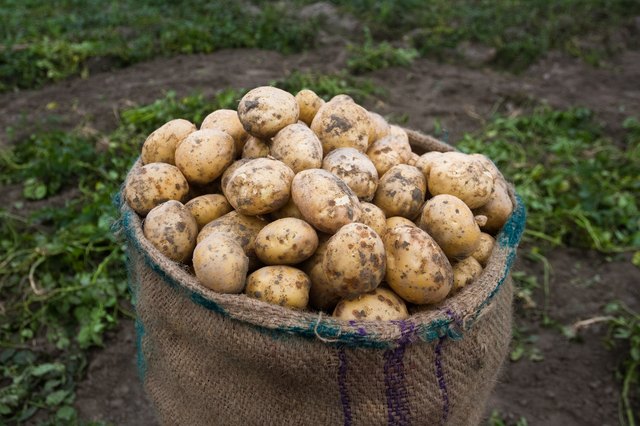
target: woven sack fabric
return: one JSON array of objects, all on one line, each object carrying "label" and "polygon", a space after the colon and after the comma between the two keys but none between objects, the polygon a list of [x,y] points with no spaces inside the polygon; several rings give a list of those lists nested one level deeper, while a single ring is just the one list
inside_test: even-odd
[{"label": "woven sack fabric", "polygon": [[[512,284],[509,274],[525,224],[525,208],[510,186],[514,212],[496,239],[496,244],[485,270],[474,283],[429,311],[416,314],[403,321],[374,322],[340,321],[323,314],[295,311],[238,295],[219,294],[202,287],[185,266],[168,260],[144,238],[141,218],[122,201],[119,227],[126,240],[130,283],[137,314],[138,360],[141,379],[162,424],[174,425],[476,425],[481,421],[486,403],[508,350],[512,329]],[[455,150],[451,146],[418,132],[407,130],[415,152]],[[142,166],[138,160],[133,168]]]}]

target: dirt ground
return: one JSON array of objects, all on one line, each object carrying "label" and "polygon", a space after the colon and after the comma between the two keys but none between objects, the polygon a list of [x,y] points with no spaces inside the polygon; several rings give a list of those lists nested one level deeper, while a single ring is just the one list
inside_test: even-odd
[{"label": "dirt ground", "polygon": [[[604,68],[591,68],[577,60],[553,54],[517,77],[483,68],[469,68],[438,63],[424,59],[418,60],[409,68],[393,68],[366,75],[389,93],[364,105],[385,115],[398,116],[407,113],[409,127],[431,133],[437,120],[447,132],[449,141],[456,141],[464,132],[477,130],[494,111],[516,115],[536,102],[547,102],[555,107],[584,106],[593,110],[612,135],[619,135],[624,117],[640,114],[640,52],[626,51]],[[39,128],[47,129],[86,126],[105,131],[113,128],[123,107],[151,102],[171,89],[182,95],[200,91],[208,95],[227,87],[249,88],[268,83],[295,69],[328,72],[340,69],[345,61],[340,49],[323,48],[303,54],[285,57],[277,53],[253,50],[228,50],[209,55],[182,56],[159,59],[118,71],[98,73],[86,79],[75,79],[48,86],[40,90],[0,95],[0,127],[13,129],[11,139],[17,139]],[[535,344],[544,359],[536,362],[524,358],[517,362],[507,362],[486,410],[499,409],[511,425],[522,415],[532,425],[618,425],[619,385],[614,376],[620,355],[603,344],[607,329],[595,325],[583,332],[581,342],[568,341],[557,329],[540,327],[539,315],[518,309],[516,325],[539,337]],[[561,325],[600,315],[605,304],[617,298],[636,310],[640,309],[640,270],[623,257],[608,260],[596,253],[558,248],[549,255],[553,270],[551,284],[549,315]],[[145,397],[136,373],[134,328],[131,321],[123,320],[117,330],[109,334],[104,349],[93,351],[86,378],[79,385],[75,406],[83,419],[108,421],[120,425],[156,425],[150,404]],[[541,264],[520,259],[515,267],[543,278]],[[543,305],[542,289],[533,296],[539,307]],[[9,143],[9,137],[1,135],[0,145]]]}]

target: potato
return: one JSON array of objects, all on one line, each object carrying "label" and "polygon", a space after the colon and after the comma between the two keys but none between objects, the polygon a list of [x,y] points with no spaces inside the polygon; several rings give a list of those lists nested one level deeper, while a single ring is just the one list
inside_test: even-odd
[{"label": "potato", "polygon": [[366,152],[367,155],[374,165],[377,171],[379,176],[383,176],[390,168],[404,163],[403,157],[403,153],[396,150],[391,145],[389,136],[376,141],[370,146]]},{"label": "potato", "polygon": [[317,136],[304,124],[295,123],[284,128],[277,133],[272,140],[271,145],[271,155],[284,163],[288,166],[296,173],[306,169],[319,168],[322,163],[322,146]]},{"label": "potato", "polygon": [[280,209],[270,214],[270,217],[274,220],[286,218],[295,218],[299,219],[304,220],[304,218],[298,208],[295,204],[292,197],[290,197],[289,201]]},{"label": "potato", "polygon": [[388,143],[393,149],[401,154],[402,159],[403,163],[407,163],[411,157],[412,150],[409,141],[408,135],[404,129],[399,126],[391,124],[389,134],[384,138],[388,139]]},{"label": "potato", "polygon": [[311,281],[311,287],[309,295],[309,304],[314,308],[320,310],[328,311],[332,310],[341,298],[337,290],[327,278],[324,272],[322,264],[330,236],[321,232],[318,236],[319,242],[317,250],[308,260],[301,264],[301,268],[309,277]]},{"label": "potato", "polygon": [[418,162],[420,158],[420,156],[414,152],[411,152],[411,154],[409,159],[407,162],[408,165],[415,166]]},{"label": "potato", "polygon": [[254,272],[248,276],[245,292],[248,296],[265,302],[282,306],[294,309],[304,309],[308,303],[311,284],[309,277],[301,270],[288,266],[277,265],[279,266],[266,266]]},{"label": "potato", "polygon": [[145,216],[150,210],[164,202],[170,200],[174,200],[181,201],[185,199],[189,191],[189,186],[184,176],[177,167],[164,163],[150,163],[134,170],[128,177],[124,188],[123,195],[129,206],[141,216]]},{"label": "potato", "polygon": [[474,214],[479,215],[483,215],[487,217],[487,222],[482,228],[483,231],[494,234],[498,232],[504,225],[513,211],[513,203],[509,195],[507,183],[504,179],[500,178],[494,181],[493,189],[490,195],[488,202],[480,207],[474,210]]},{"label": "potato", "polygon": [[333,97],[328,101],[331,102],[337,103],[341,102],[348,102],[355,103],[354,99],[350,96],[346,94],[338,94]]},{"label": "potato", "polygon": [[316,251],[318,244],[318,237],[316,231],[306,222],[302,220],[294,218],[285,218],[274,221],[263,228],[256,237],[255,242],[255,250],[256,254],[261,261],[268,265],[292,265],[303,261],[310,257]]},{"label": "potato", "polygon": [[220,130],[230,135],[234,139],[235,153],[234,158],[238,157],[242,152],[246,141],[249,135],[244,129],[238,117],[238,113],[234,110],[226,109],[220,109],[209,114],[203,121],[200,128],[201,130],[208,129]]},{"label": "potato", "polygon": [[204,226],[198,235],[197,240],[198,244],[210,235],[217,233],[222,233],[232,237],[236,241],[238,242],[246,254],[249,258],[250,264],[249,266],[252,271],[260,263],[255,252],[255,240],[258,234],[268,223],[266,220],[253,216],[246,216],[234,211],[230,212]]},{"label": "potato", "polygon": [[310,169],[298,173],[294,178],[291,185],[291,194],[295,203],[305,220],[320,231],[332,234],[346,224],[358,221],[361,215],[361,207],[358,199],[346,183],[333,174],[322,169]]},{"label": "potato", "polygon": [[366,155],[353,148],[339,148],[330,152],[322,161],[322,168],[334,174],[344,181],[352,190],[360,200],[371,201],[373,198],[378,185],[378,174],[374,165]]},{"label": "potato", "polygon": [[160,162],[175,165],[175,152],[177,145],[191,133],[197,130],[195,124],[183,119],[175,119],[168,122],[157,129],[148,136],[145,141],[142,148],[141,157],[142,163],[145,164]]},{"label": "potato", "polygon": [[246,215],[260,215],[276,211],[285,205],[289,201],[291,190],[291,183],[294,176],[294,172],[290,168],[280,161],[268,158],[260,158],[252,160],[236,169],[223,189],[225,195],[232,206],[240,213]]},{"label": "potato", "polygon": [[439,161],[442,157],[442,152],[435,151],[431,151],[425,153],[420,156],[415,165],[423,174],[428,181],[430,174],[431,168],[434,163]]},{"label": "potato", "polygon": [[244,288],[249,266],[249,260],[239,243],[227,234],[221,233],[214,233],[198,243],[193,254],[193,264],[196,277],[203,286],[220,293],[229,293],[234,294],[241,293]]},{"label": "potato", "polygon": [[250,158],[248,159],[267,157],[270,155],[270,147],[268,143],[261,139],[259,139],[251,135],[246,141],[242,150],[241,158]]},{"label": "potato", "polygon": [[477,249],[480,241],[480,230],[471,211],[463,201],[453,195],[441,194],[432,198],[425,203],[419,223],[420,228],[426,231],[438,244],[449,258],[460,259],[467,257]]},{"label": "potato", "polygon": [[409,314],[406,305],[403,300],[389,289],[383,287],[379,287],[369,292],[345,298],[338,303],[333,313],[334,317],[344,320],[353,321],[381,321],[402,320],[408,318]]},{"label": "potato", "polygon": [[176,165],[190,183],[199,184],[206,184],[211,182],[218,178],[233,161],[235,150],[234,142],[231,136],[224,132],[217,130],[206,129],[193,132],[182,142],[176,150],[175,157]]},{"label": "potato", "polygon": [[397,226],[387,230],[383,240],[387,255],[386,281],[394,292],[406,301],[416,304],[430,304],[437,303],[445,299],[453,284],[453,274],[451,265],[442,250],[434,240],[420,228],[408,226]]},{"label": "potato", "polygon": [[220,186],[223,193],[225,193],[225,188],[228,183],[230,178],[237,169],[241,166],[254,159],[248,158],[242,158],[235,161],[230,165],[227,168],[224,172],[221,177]]},{"label": "potato", "polygon": [[146,238],[163,254],[170,259],[179,262],[185,262],[190,259],[196,244],[196,238],[198,231],[198,226],[194,217],[184,205],[178,201],[170,200],[157,206],[150,211],[145,219],[143,227],[143,232]]},{"label": "potato", "polygon": [[380,208],[375,205],[371,203],[365,202],[361,202],[362,213],[359,222],[364,224],[370,227],[381,237],[386,231],[387,224],[386,223],[386,217],[384,213]]},{"label": "potato", "polygon": [[471,253],[471,256],[475,258],[480,264],[483,268],[486,267],[487,263],[492,252],[495,244],[495,239],[490,235],[486,233],[481,232],[478,246],[475,251]]},{"label": "potato", "polygon": [[306,124],[310,125],[317,112],[320,108],[325,103],[323,99],[319,97],[316,93],[308,89],[304,89],[296,94],[295,98],[298,104],[299,109],[300,113],[298,118]]},{"label": "potato", "polygon": [[391,129],[389,123],[381,115],[374,112],[368,111],[371,127],[369,134],[369,146],[374,142],[385,137],[390,133]]},{"label": "potato", "polygon": [[338,102],[330,101],[322,106],[318,111],[312,122],[310,127],[320,140],[323,148],[324,156],[334,149],[346,147],[354,148],[362,152],[366,152],[369,142],[370,123],[368,114],[366,110],[353,102],[344,101]]},{"label": "potato", "polygon": [[354,295],[370,291],[376,288],[384,278],[386,265],[385,247],[382,240],[374,230],[368,226],[360,223],[351,223],[340,228],[329,240],[323,260],[323,269],[326,277],[337,290],[338,294],[342,296]]},{"label": "potato", "polygon": [[470,256],[466,258],[454,263],[452,267],[453,271],[453,286],[450,294],[455,294],[465,287],[472,283],[475,279],[479,277],[483,270],[483,269],[479,262],[473,257]]},{"label": "potato", "polygon": [[195,198],[194,198],[185,204],[185,206],[190,212],[196,220],[199,229],[202,229],[206,224],[230,212],[233,209],[224,196],[220,194],[206,194]]},{"label": "potato", "polygon": [[473,153],[475,154],[470,154],[471,157],[481,162],[485,167],[492,175],[494,179],[504,179],[504,177],[497,167],[493,162],[493,161],[486,156],[478,153]]},{"label": "potato", "polygon": [[394,216],[386,219],[386,230],[392,229],[393,228],[397,226],[403,226],[418,227],[414,222],[404,217],[398,216]]},{"label": "potato", "polygon": [[431,165],[428,181],[429,192],[433,195],[447,194],[455,196],[463,201],[471,210],[487,203],[491,195],[493,186],[493,176],[480,160],[469,155],[457,152],[444,152],[439,159]]},{"label": "potato", "polygon": [[426,191],[426,180],[421,172],[415,167],[403,164],[392,167],[386,172],[380,180],[373,202],[376,205],[384,212],[387,217],[396,216],[401,216],[411,219],[418,215],[425,199]]},{"label": "potato", "polygon": [[238,117],[244,128],[250,134],[261,139],[269,139],[286,126],[298,122],[299,110],[298,104],[294,96],[283,90],[273,87],[267,86],[263,86],[254,89],[245,94],[238,104]]}]

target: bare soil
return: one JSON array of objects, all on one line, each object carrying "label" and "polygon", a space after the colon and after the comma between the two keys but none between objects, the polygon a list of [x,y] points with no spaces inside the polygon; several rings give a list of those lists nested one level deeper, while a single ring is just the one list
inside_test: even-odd
[{"label": "bare soil", "polygon": [[[398,118],[406,114],[407,126],[431,133],[437,121],[442,126],[449,141],[455,141],[465,132],[477,130],[495,112],[517,114],[542,101],[555,107],[582,106],[592,109],[614,137],[621,133],[621,123],[627,116],[640,114],[640,51],[626,51],[604,68],[592,68],[575,59],[553,54],[517,77],[488,69],[459,67],[421,59],[408,68],[395,68],[378,71],[366,76],[387,91],[387,95],[364,105],[385,115]],[[158,59],[121,70],[96,74],[86,79],[73,79],[37,90],[0,95],[0,127],[13,129],[9,136],[0,135],[0,146],[39,129],[69,129],[83,126],[106,132],[117,124],[119,111],[124,107],[152,102],[170,89],[181,95],[199,92],[210,95],[226,87],[254,87],[284,76],[294,69],[328,72],[339,70],[344,64],[343,49],[327,48],[292,56],[257,50],[228,50],[209,55],[180,56]],[[505,414],[509,424],[514,424],[522,416],[532,425],[618,425],[619,382],[614,377],[621,355],[604,347],[607,329],[597,325],[584,330],[579,342],[569,341],[554,327],[542,328],[539,313],[544,304],[543,290],[539,288],[534,295],[538,310],[517,309],[516,326],[539,337],[535,344],[544,359],[534,362],[525,357],[517,362],[507,362],[487,409],[487,415],[495,408]],[[570,249],[556,249],[549,256],[553,269],[547,314],[561,326],[600,315],[605,304],[613,300],[621,300],[634,309],[640,309],[640,270],[632,265],[628,257],[609,259],[596,253]],[[79,385],[76,406],[83,420],[100,420],[122,425],[155,425],[153,411],[143,392],[136,373],[134,328],[132,321],[122,320],[118,329],[109,334],[104,349],[93,351],[86,378]],[[537,275],[542,283],[542,265],[521,258],[515,268]]]}]

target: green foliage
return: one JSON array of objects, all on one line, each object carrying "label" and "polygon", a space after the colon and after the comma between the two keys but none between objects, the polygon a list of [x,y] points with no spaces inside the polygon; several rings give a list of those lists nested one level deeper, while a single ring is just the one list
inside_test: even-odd
[{"label": "green foliage", "polygon": [[545,240],[555,244],[592,248],[604,252],[626,251],[640,248],[640,213],[638,203],[640,196],[640,182],[637,178],[640,167],[640,139],[637,135],[636,120],[627,120],[627,126],[630,130],[626,143],[621,147],[603,136],[601,128],[596,124],[590,111],[578,108],[562,111],[540,108],[531,115],[513,118],[497,118],[477,135],[466,135],[458,145],[463,151],[484,153],[491,158],[510,181],[514,182],[528,209],[526,237]]},{"label": "green foliage", "polygon": [[[498,410],[494,409],[491,413],[491,415],[487,422],[487,426],[506,426],[509,424],[504,419],[502,414]],[[520,417],[515,425],[516,426],[528,426],[528,423],[525,417]]]},{"label": "green foliage", "polygon": [[313,46],[317,22],[297,20],[282,4],[265,4],[255,10],[242,2],[202,1],[189,0],[174,2],[120,0],[106,4],[97,0],[64,0],[53,2],[44,2],[37,0],[10,0],[0,3],[0,16],[4,17],[0,32],[0,92],[17,88],[30,88],[74,75],[88,75],[91,58],[102,58],[110,67],[120,67],[159,56],[184,53],[208,53],[224,48],[243,47],[273,49],[285,53],[300,51]]},{"label": "green foliage", "polygon": [[[457,46],[463,41],[478,42],[496,49],[495,64],[500,67],[515,71],[523,70],[550,49],[560,49],[593,63],[610,54],[617,48],[614,35],[621,28],[631,24],[634,16],[640,15],[640,2],[633,0],[519,0],[508,1],[438,0],[426,2],[417,0],[332,0],[338,5],[360,19],[371,28],[376,39],[397,38],[410,33],[415,46],[422,55],[433,56],[444,59],[455,59]],[[581,38],[590,35],[588,44]]]},{"label": "green foliage", "polygon": [[384,95],[384,91],[375,85],[371,80],[353,77],[348,74],[344,73],[329,75],[295,71],[283,79],[278,80],[271,83],[273,85],[294,94],[303,89],[310,89],[325,100],[329,100],[330,98],[339,94],[346,94],[354,98],[357,102],[361,102],[371,96],[379,96]]},{"label": "green foliage", "polygon": [[418,55],[417,50],[410,48],[396,48],[387,42],[375,43],[372,38],[370,31],[366,29],[364,42],[361,46],[357,45],[349,45],[350,56],[347,62],[347,68],[351,73],[358,74],[394,66],[409,66]]},{"label": "green foliage", "polygon": [[27,211],[28,203],[20,200],[15,202],[11,210],[0,209],[0,292],[3,296],[0,308],[0,422],[19,422],[31,417],[40,409],[47,410],[53,424],[74,423],[76,415],[71,406],[74,396],[75,382],[85,365],[85,348],[102,344],[104,332],[115,325],[119,316],[131,314],[120,304],[128,297],[123,248],[110,229],[119,214],[112,201],[148,133],[170,119],[180,117],[199,122],[205,114],[219,108],[235,107],[241,95],[240,91],[223,91],[212,101],[193,95],[179,99],[172,93],[150,105],[123,112],[120,126],[108,136],[85,137],[71,133],[53,132],[34,135],[0,156],[0,169],[3,185],[23,185],[25,199],[50,199],[49,207]]}]

